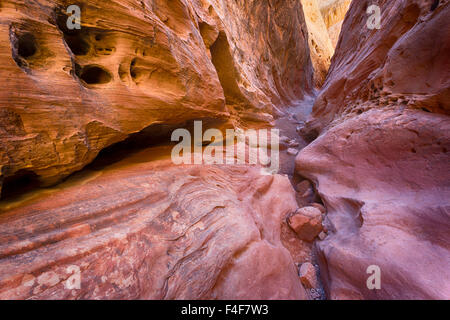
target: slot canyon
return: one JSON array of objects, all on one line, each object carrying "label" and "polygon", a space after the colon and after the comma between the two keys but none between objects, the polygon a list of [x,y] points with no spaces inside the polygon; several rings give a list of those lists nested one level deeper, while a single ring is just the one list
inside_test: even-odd
[{"label": "slot canyon", "polygon": [[[0,300],[45,299],[235,300],[349,300],[450,299],[450,0],[419,0],[1,0],[0,5],[0,196]],[[209,133],[235,130],[272,132],[267,148],[279,153],[279,171],[269,174],[249,159],[227,163],[175,164],[173,133],[182,128],[193,134],[199,121]],[[70,5],[80,7],[79,28],[70,28]],[[373,267],[382,275],[376,288],[369,286]],[[378,26],[371,28],[371,5],[379,9]],[[193,142],[203,150],[214,140],[201,137]],[[234,142],[215,148],[225,153],[235,148]],[[249,152],[256,147],[244,138],[244,149]]]}]

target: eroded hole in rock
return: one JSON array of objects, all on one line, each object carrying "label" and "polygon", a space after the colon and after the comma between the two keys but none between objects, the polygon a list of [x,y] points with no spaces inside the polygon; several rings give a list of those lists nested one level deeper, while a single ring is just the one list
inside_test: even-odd
[{"label": "eroded hole in rock", "polygon": [[[93,162],[86,167],[90,169],[98,170],[123,160],[138,152],[151,147],[158,146],[167,146],[171,149],[176,142],[171,141],[172,132],[177,129],[181,128],[189,130],[193,137],[194,133],[194,120],[190,120],[182,123],[174,124],[157,124],[151,125],[138,132],[131,135],[123,141],[114,144],[102,150]],[[218,119],[209,118],[197,119],[201,120],[205,129],[212,128],[217,128],[223,126],[223,121]]]},{"label": "eroded hole in rock", "polygon": [[431,11],[433,11],[439,6],[440,2],[440,0],[435,0],[431,7]]},{"label": "eroded hole in rock", "polygon": [[74,55],[82,56],[88,54],[90,50],[90,46],[89,43],[82,38],[81,35],[65,35],[64,39],[67,45]]},{"label": "eroded hole in rock", "polygon": [[25,34],[18,37],[18,54],[25,59],[31,57],[36,54],[37,50],[37,46],[35,37],[30,33]]},{"label": "eroded hole in rock", "polygon": [[[141,79],[145,76],[146,73],[143,68],[136,67],[138,60],[137,58],[136,58],[132,60],[130,64],[130,75],[133,80],[135,83],[139,83]],[[148,71],[147,74],[148,76]]]},{"label": "eroded hole in rock", "polygon": [[13,198],[18,196],[26,192],[36,188],[40,186],[39,177],[34,172],[27,170],[20,170],[13,175],[8,177],[5,177],[3,181],[3,185],[0,198],[3,199]]},{"label": "eroded hole in rock", "polygon": [[68,15],[63,12],[62,9],[57,9],[55,12],[56,17],[55,18],[57,27],[63,34],[64,41],[71,52],[75,55],[88,55],[90,48],[90,46],[87,40],[88,36],[86,28],[70,30],[67,27]]},{"label": "eroded hole in rock", "polygon": [[18,66],[22,68],[29,68],[29,62],[33,57],[37,55],[38,49],[38,45],[36,39],[34,35],[30,33],[24,33],[20,34],[12,31],[10,33],[10,38],[12,50],[12,57]]},{"label": "eroded hole in rock", "polygon": [[101,67],[99,66],[88,66],[83,68],[79,74],[80,79],[84,81],[87,84],[104,84],[109,83],[112,79],[112,77],[110,73]]},{"label": "eroded hole in rock", "polygon": [[66,25],[68,17],[64,12],[56,12],[56,24],[59,30],[62,32],[64,41],[71,53],[76,56],[97,55],[110,55],[114,53],[116,49],[116,38],[112,32],[97,28],[84,26],[80,29],[69,30]]}]

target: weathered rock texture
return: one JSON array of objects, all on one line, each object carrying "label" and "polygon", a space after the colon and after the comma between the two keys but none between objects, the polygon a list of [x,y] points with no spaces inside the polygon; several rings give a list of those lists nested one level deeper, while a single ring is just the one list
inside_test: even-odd
[{"label": "weathered rock texture", "polygon": [[[145,154],[137,154],[135,158],[146,163],[119,164],[107,170],[93,172],[82,180],[0,215],[0,299],[255,299],[305,299],[306,296],[290,254],[282,245],[280,239],[281,219],[297,208],[294,190],[286,176],[261,176],[259,168],[243,166],[174,166],[170,160],[155,160],[150,158],[156,151]],[[81,280],[79,289],[74,289],[76,281],[77,274]]]},{"label": "weathered rock texture", "polygon": [[81,8],[81,30],[68,30],[66,8],[73,3],[69,1],[26,1],[4,0],[0,8],[0,58],[2,65],[0,76],[2,89],[0,95],[0,188],[4,178],[31,176],[46,184],[53,184],[92,161],[100,150],[154,124],[180,124],[187,120],[211,117],[241,121],[257,121],[269,123],[278,108],[299,98],[312,87],[313,70],[310,62],[304,18],[300,2],[281,0],[260,1],[254,0],[224,1],[206,0],[76,1]]},{"label": "weathered rock texture", "polygon": [[[329,236],[318,244],[321,260],[321,272],[330,298],[383,299],[419,298],[424,299],[450,299],[450,116],[450,61],[447,56],[450,51],[450,1],[430,1],[416,0],[378,1],[382,11],[381,30],[367,30],[365,10],[373,1],[353,1],[344,24],[341,38],[326,82],[314,106],[314,119],[308,128],[321,136],[297,156],[297,171],[314,182],[328,210],[328,222]],[[371,264],[381,267],[381,290],[369,290],[365,284],[369,276],[366,271]]]},{"label": "weathered rock texture", "polygon": [[318,0],[320,6],[320,10],[325,24],[327,28],[328,32],[333,48],[335,48],[339,39],[339,37],[344,19],[347,12],[352,1],[350,0]]},{"label": "weathered rock texture", "polygon": [[315,85],[320,88],[323,84],[327,75],[334,49],[321,13],[318,1],[316,0],[302,0],[302,2],[308,33],[309,45],[312,63],[313,63],[314,71]]}]

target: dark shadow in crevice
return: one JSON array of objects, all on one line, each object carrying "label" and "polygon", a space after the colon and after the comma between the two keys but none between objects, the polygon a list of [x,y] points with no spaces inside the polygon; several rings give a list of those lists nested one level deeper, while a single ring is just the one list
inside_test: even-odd
[{"label": "dark shadow in crevice", "polygon": [[94,65],[90,65],[83,68],[78,72],[77,71],[77,76],[87,84],[105,84],[109,83],[112,79],[112,77],[110,73],[102,67]]},{"label": "dark shadow in crevice", "polygon": [[215,42],[211,45],[210,50],[213,64],[215,67],[220,82],[223,89],[227,104],[235,104],[244,103],[248,105],[250,104],[248,100],[241,91],[238,84],[238,74],[235,67],[228,40],[226,34],[222,31],[221,31]]},{"label": "dark shadow in crevice", "polygon": [[29,60],[33,58],[37,54],[38,50],[38,45],[35,36],[31,33],[28,32],[20,33],[11,29],[10,32],[10,39],[12,51],[12,57],[18,66],[26,71],[29,71]]},{"label": "dark shadow in crevice", "polygon": [[202,121],[204,131],[210,128],[219,128],[223,125],[224,121],[219,119],[207,118],[203,118],[204,119],[191,120],[178,124],[158,124],[152,125],[136,133],[132,134],[126,139],[102,150],[93,162],[86,167],[89,169],[96,170],[100,170],[107,166],[111,165],[123,160],[132,155],[147,148],[168,145],[174,145],[179,142],[172,142],[171,138],[173,131],[180,128],[188,130],[191,134],[192,140],[194,137],[194,121]]},{"label": "dark shadow in crevice", "polygon": [[[88,170],[98,171],[117,163],[147,148],[161,146],[169,146],[177,144],[179,142],[171,142],[172,131],[180,128],[188,130],[191,134],[192,139],[194,139],[194,121],[202,121],[203,132],[211,128],[221,128],[226,121],[212,118],[200,118],[198,119],[186,121],[178,124],[159,124],[151,125],[136,133],[132,134],[127,138],[102,150],[92,162],[79,171],[73,173],[64,179],[55,184],[51,185],[46,184],[45,187],[53,187],[64,182],[78,174]],[[0,201],[18,199],[26,193],[43,187],[45,185],[40,180],[40,176],[29,170],[19,170],[16,174],[4,178]]]},{"label": "dark shadow in crevice", "polygon": [[440,2],[440,0],[435,0],[433,4],[432,5],[430,10],[433,11],[439,6]]},{"label": "dark shadow in crevice", "polygon": [[91,47],[89,43],[89,29],[85,27],[80,29],[75,29],[71,30],[67,27],[67,23],[69,16],[61,9],[59,8],[55,10],[54,17],[55,22],[54,22],[63,35],[64,41],[69,49],[70,49],[71,53],[77,56],[82,56],[87,55],[90,51]]},{"label": "dark shadow in crevice", "polygon": [[20,170],[13,175],[4,178],[1,192],[1,200],[13,198],[39,187],[41,184],[39,180],[39,176],[33,172],[29,170]]}]

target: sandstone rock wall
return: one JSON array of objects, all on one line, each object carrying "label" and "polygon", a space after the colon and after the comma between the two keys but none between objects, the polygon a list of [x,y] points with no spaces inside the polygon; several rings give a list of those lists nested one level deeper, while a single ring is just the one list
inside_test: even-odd
[{"label": "sandstone rock wall", "polygon": [[[53,184],[92,161],[100,150],[154,124],[180,124],[190,119],[213,118],[235,121],[252,121],[270,123],[278,109],[299,98],[312,87],[313,70],[310,61],[304,20],[300,3],[294,0],[244,1],[186,0],[106,1],[35,1],[7,0],[0,4],[0,59],[2,63],[0,74],[1,91],[0,96],[0,188],[3,180],[24,177],[38,180],[45,184]],[[71,3],[81,6],[81,30],[68,30],[66,9]]]},{"label": "sandstone rock wall", "polygon": [[347,12],[352,1],[350,0],[318,0],[320,6],[320,10],[327,28],[332,44],[333,48],[335,48],[339,39],[339,37],[343,21]]},{"label": "sandstone rock wall", "polygon": [[286,176],[261,176],[258,168],[243,166],[174,166],[170,160],[150,160],[157,150],[152,150],[148,153],[135,156],[142,161],[132,164],[119,164],[107,170],[92,172],[76,184],[70,184],[29,203],[9,210],[0,216],[0,299],[307,299],[291,256],[280,242],[281,219],[297,208],[294,190]]},{"label": "sandstone rock wall", "polygon": [[[366,26],[367,18],[366,9],[373,1],[353,1],[343,26],[343,31],[325,84],[315,103],[312,120],[309,124],[310,136],[320,136],[301,152],[296,160],[297,171],[314,182],[328,210],[327,226],[330,231],[329,237],[317,244],[322,259],[321,272],[330,298],[375,299],[450,299],[450,275],[449,271],[450,251],[450,160],[450,61],[447,56],[450,49],[450,1],[429,1],[415,0],[377,1],[382,13],[380,30],[369,30]],[[381,269],[381,290],[369,290],[366,283],[369,276],[365,271],[373,264]]]},{"label": "sandstone rock wall", "polygon": [[317,0],[302,0],[303,10],[304,10],[308,33],[309,45],[311,57],[315,73],[315,84],[319,89],[323,84],[327,75],[330,64],[334,51],[324,20],[321,13],[319,5]]}]

